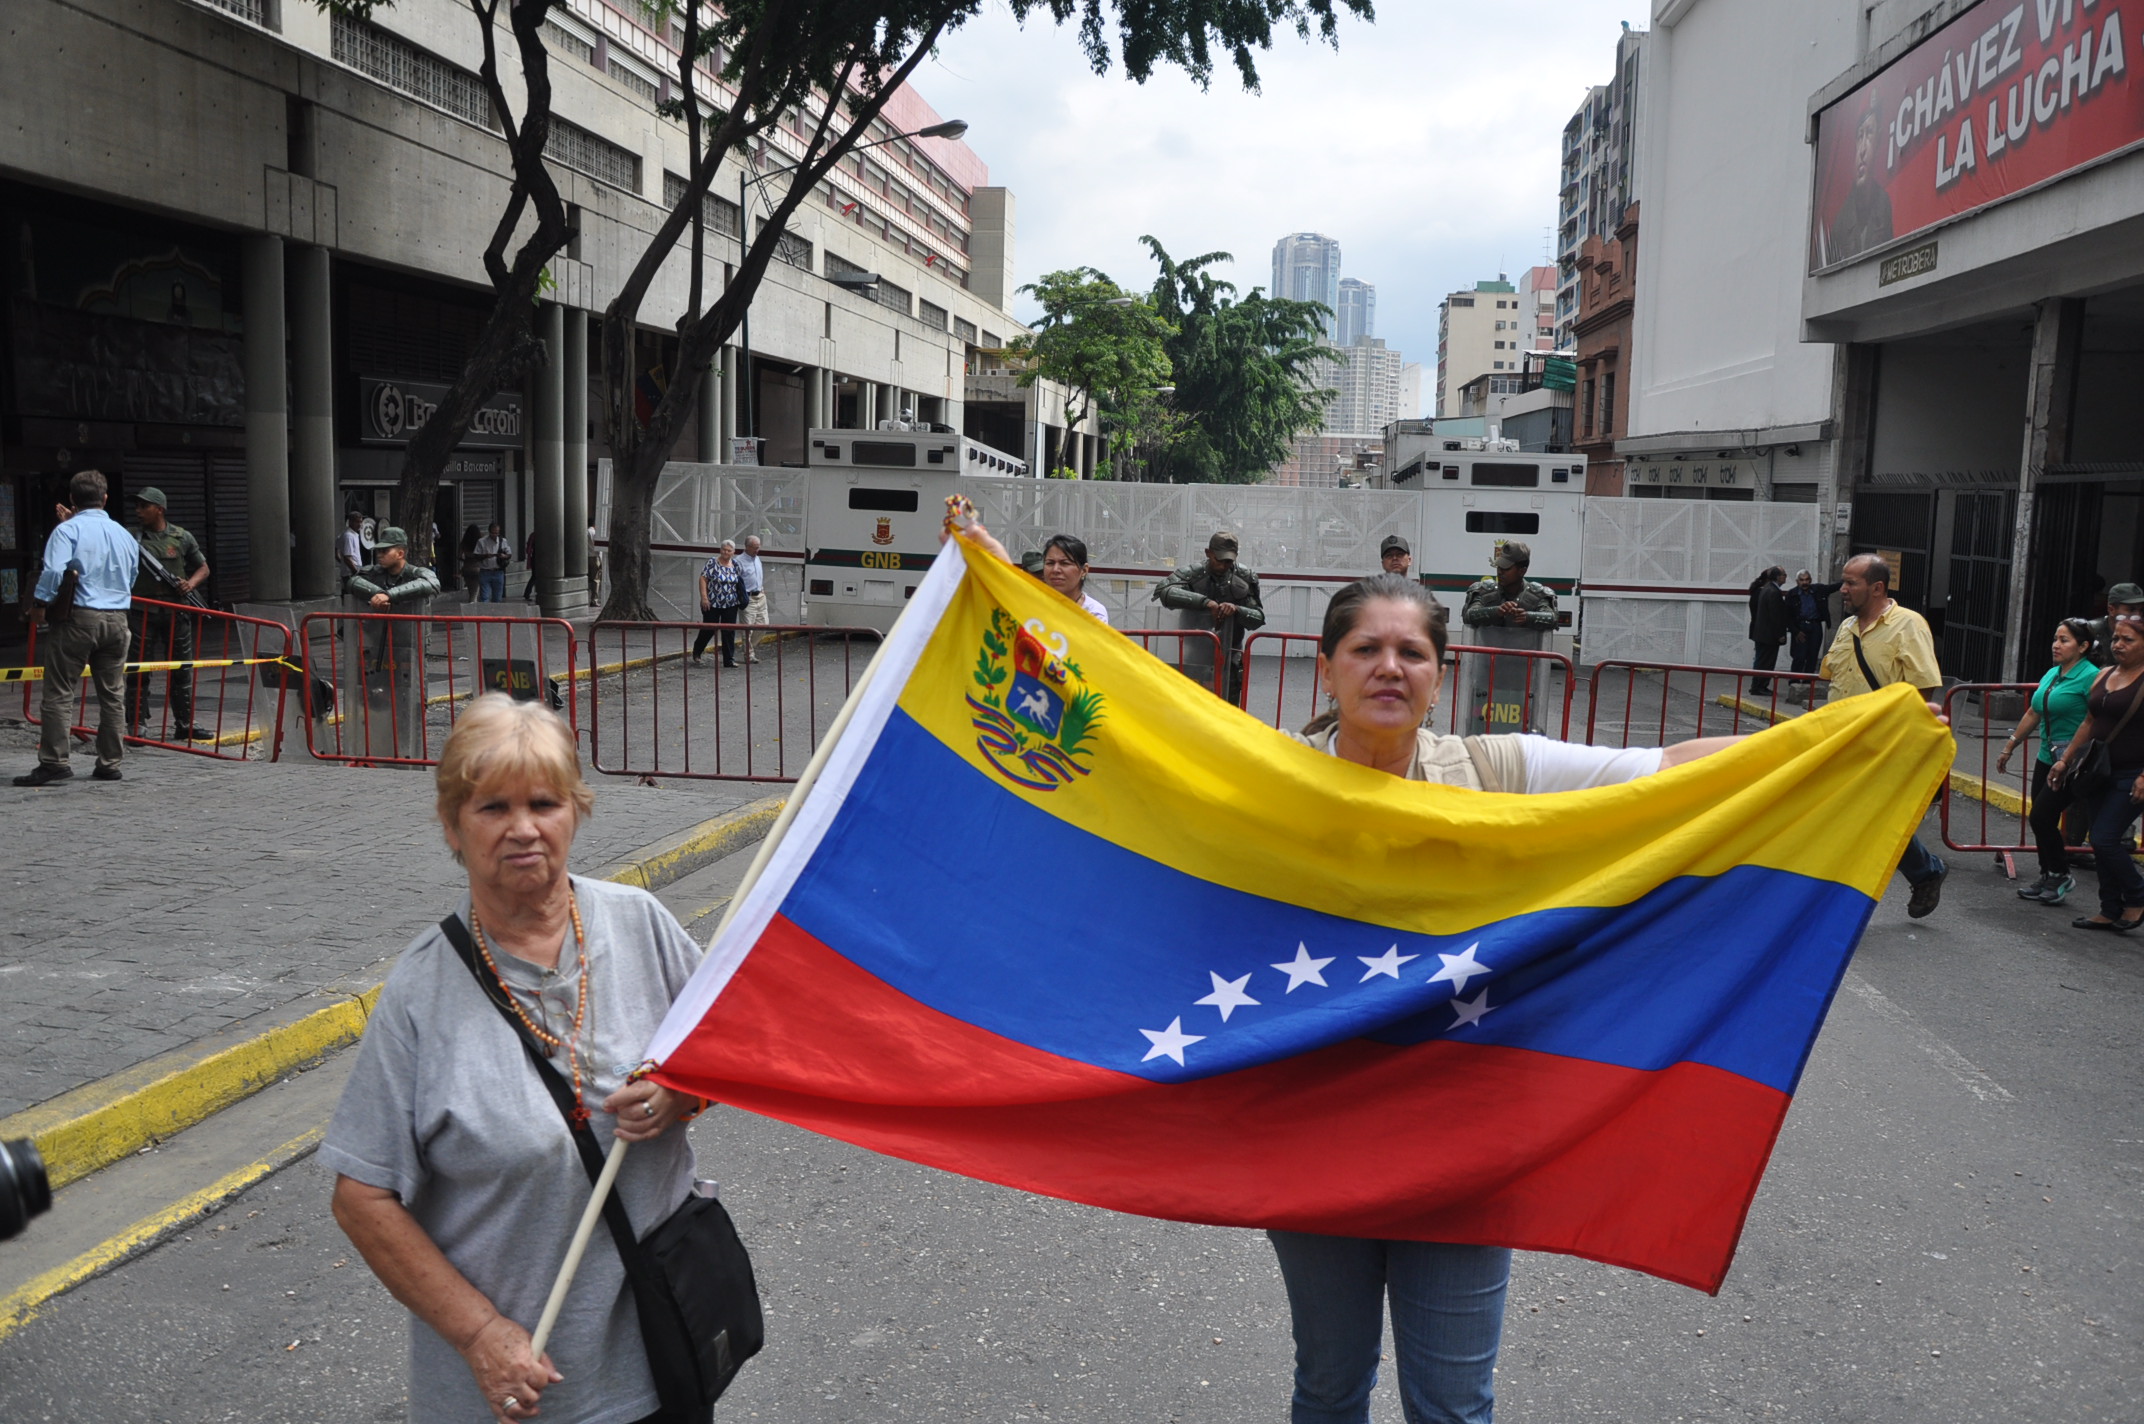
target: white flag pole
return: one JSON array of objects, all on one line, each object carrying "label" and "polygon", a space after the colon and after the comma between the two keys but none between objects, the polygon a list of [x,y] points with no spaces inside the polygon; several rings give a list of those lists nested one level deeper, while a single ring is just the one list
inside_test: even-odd
[{"label": "white flag pole", "polygon": [[[726,908],[710,943],[725,931],[763,871],[860,704],[891,638],[883,639],[817,747]],[[622,1162],[630,1143],[615,1137],[531,1339],[531,1354],[540,1359]]]}]

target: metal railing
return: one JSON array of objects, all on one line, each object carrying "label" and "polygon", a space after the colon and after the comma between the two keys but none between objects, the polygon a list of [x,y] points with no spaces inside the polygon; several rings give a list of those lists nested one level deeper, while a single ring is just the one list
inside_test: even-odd
[{"label": "metal railing", "polygon": [[[128,614],[130,640],[125,680],[126,742],[226,760],[246,759],[271,737],[281,718],[285,679],[277,671],[290,665],[290,631],[284,624],[211,609],[136,597]],[[85,674],[78,689],[70,729],[75,737],[90,741],[96,734],[93,679]],[[24,718],[34,725],[41,721],[42,683],[24,682]],[[31,628],[27,660],[36,665],[38,628]],[[266,703],[269,691],[276,696],[272,714]]]},{"label": "metal railing", "polygon": [[[1577,680],[1568,657],[1549,650],[1496,648],[1454,643],[1447,648],[1443,683],[1428,725],[1448,735],[1534,731],[1567,739]],[[1259,631],[1245,638],[1242,703],[1245,710],[1276,727],[1292,730],[1308,723],[1321,709],[1312,659],[1306,656],[1320,641],[1317,635]]]},{"label": "metal railing", "polygon": [[[1958,743],[1958,759],[1941,797],[1939,815],[1945,846],[1961,852],[1992,852],[2006,857],[2014,873],[2016,853],[2035,850],[2036,842],[2029,824],[2033,775],[2044,725],[2021,742],[2008,769],[1996,769],[1996,744],[2007,741],[2007,731],[1997,734],[1990,711],[1991,697],[2009,692],[2028,699],[2037,689],[2037,683],[1971,683],[1946,688],[1941,705]],[[2065,839],[2071,850],[2085,850],[2086,815],[2074,810],[2064,816]],[[1978,714],[1960,719],[1960,699],[1977,706]],[[1965,811],[1955,804],[1961,800],[1977,803],[1977,813]],[[1999,839],[1990,831],[1999,831],[2010,839]]]},{"label": "metal railing", "polygon": [[[1813,699],[1824,682],[1818,675],[1697,665],[1608,660],[1591,666],[1585,734],[1587,745],[1652,747],[1709,735],[1732,735],[1761,730],[1794,713],[1794,699],[1782,689],[1805,687],[1804,700]],[[1768,684],[1763,692],[1751,692],[1751,684],[1760,681]]]},{"label": "metal railing", "polygon": [[[607,775],[794,783],[884,634],[869,628],[790,625],[723,625],[689,622],[597,622],[588,630],[588,738],[593,769]],[[727,667],[709,646],[729,628],[737,648],[737,665]]]},{"label": "metal railing", "polygon": [[[482,692],[501,691],[523,700],[543,700],[579,730],[578,645],[571,624],[556,618],[353,612],[307,614],[298,630],[307,676],[307,744],[314,757],[363,765],[433,766],[462,705]],[[310,704],[315,681],[334,688],[336,706],[331,711]]]},{"label": "metal railing", "polygon": [[1223,692],[1223,678],[1226,668],[1218,635],[1210,629],[1144,629],[1128,628],[1117,630],[1181,673],[1218,694]]}]

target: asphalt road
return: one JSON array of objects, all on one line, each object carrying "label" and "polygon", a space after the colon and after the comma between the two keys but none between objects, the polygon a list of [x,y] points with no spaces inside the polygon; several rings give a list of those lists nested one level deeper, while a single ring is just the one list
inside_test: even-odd
[{"label": "asphalt road", "polygon": [[[1729,1280],[1717,1299],[1589,1262],[1522,1254],[1516,1267],[1498,1386],[1502,1420],[1885,1421],[2144,1420],[2144,1292],[2139,1279],[2139,1193],[2144,1184],[2144,944],[2069,929],[2071,912],[2023,905],[1983,857],[1957,857],[1943,907],[1931,920],[1907,921],[1902,884],[1883,903],[1812,1059]],[[749,1366],[717,1417],[791,1421],[880,1419],[1229,1421],[1285,1418],[1290,1354],[1279,1274],[1260,1235],[1128,1218],[950,1177],[720,1109],[694,1130],[704,1173],[718,1179],[756,1259],[771,1321],[769,1350]],[[403,1419],[403,1317],[327,1217],[328,1177],[309,1160],[255,1188],[186,1236],[56,1301],[0,1345],[0,1420]],[[1389,1379],[1375,1402],[1379,1424],[1400,1418]],[[705,901],[721,876],[681,892]]]}]

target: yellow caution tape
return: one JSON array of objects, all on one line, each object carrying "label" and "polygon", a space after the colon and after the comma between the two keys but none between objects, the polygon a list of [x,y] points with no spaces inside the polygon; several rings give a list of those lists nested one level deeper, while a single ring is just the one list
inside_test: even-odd
[{"label": "yellow caution tape", "polygon": [[[130,662],[124,665],[124,671],[128,673],[261,665],[278,665],[291,672],[302,673],[303,667],[283,656],[239,659]],[[38,667],[0,668],[0,683],[39,681],[45,678],[45,669]],[[85,665],[80,675],[89,676],[92,670]]]}]

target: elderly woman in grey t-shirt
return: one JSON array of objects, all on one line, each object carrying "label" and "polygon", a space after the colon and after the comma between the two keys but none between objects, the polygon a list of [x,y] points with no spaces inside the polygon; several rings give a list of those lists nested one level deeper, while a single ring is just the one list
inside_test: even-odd
[{"label": "elderly woman in grey t-shirt", "polygon": [[[319,1155],[339,1175],[332,1202],[337,1220],[388,1290],[413,1313],[409,1389],[413,1418],[465,1421],[529,1419],[541,1405],[546,1423],[655,1417],[660,1408],[621,1261],[598,1233],[541,1359],[532,1357],[530,1334],[591,1186],[568,1127],[508,1023],[440,929],[431,927],[403,951],[371,1015],[355,1067]],[[705,1104],[630,1075],[665,1011],[696,965],[700,952],[667,910],[643,890],[568,875],[570,844],[592,805],[570,731],[542,706],[491,693],[473,703],[446,742],[437,771],[437,808],[449,849],[468,868],[469,888],[457,911],[478,949],[478,970],[494,978],[575,1095],[605,1150],[613,1136],[635,1143],[615,1186],[640,1234],[666,1219],[692,1191],[693,1159],[681,1125]]]}]

